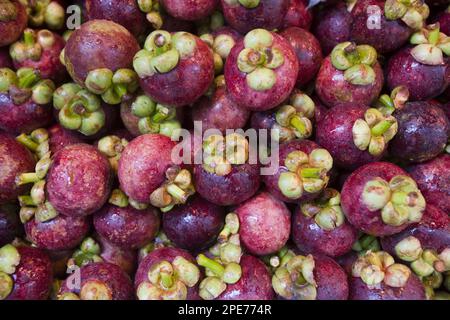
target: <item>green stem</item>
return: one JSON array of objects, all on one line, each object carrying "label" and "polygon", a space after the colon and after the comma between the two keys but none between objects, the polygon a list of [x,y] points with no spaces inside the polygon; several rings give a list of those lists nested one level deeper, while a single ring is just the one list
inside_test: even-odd
[{"label": "green stem", "polygon": [[20,206],[35,206],[35,204],[31,196],[27,195],[22,195],[24,196],[19,196],[18,198]]},{"label": "green stem", "polygon": [[323,172],[323,169],[321,168],[301,168],[300,173],[300,175],[304,178],[320,178]]},{"label": "green stem", "polygon": [[24,41],[25,45],[31,46],[32,45],[35,43],[35,36],[33,31],[29,29],[28,29],[24,31]]},{"label": "green stem", "polygon": [[114,88],[115,93],[121,98],[125,95],[126,95],[127,91],[127,86],[124,84],[115,84],[113,88]]},{"label": "green stem", "polygon": [[388,120],[383,120],[378,123],[373,127],[371,129],[371,133],[375,136],[380,136],[384,134],[393,124],[395,122]]},{"label": "green stem", "polygon": [[172,275],[171,275],[167,273],[160,273],[161,281],[162,285],[166,288],[168,289],[172,287],[174,282],[173,279]]},{"label": "green stem", "polygon": [[181,201],[186,198],[186,192],[175,184],[169,184],[167,188],[167,192],[174,198],[180,201]]},{"label": "green stem", "polygon": [[438,25],[436,25],[429,33],[428,38],[428,42],[433,45],[436,45],[438,42],[439,41],[440,29]]},{"label": "green stem", "polygon": [[34,142],[31,138],[30,138],[25,134],[23,133],[17,137],[16,140],[23,145],[32,151],[36,151],[38,147],[38,144]]},{"label": "green stem", "polygon": [[16,184],[18,185],[22,185],[30,183],[34,183],[40,180],[40,179],[37,174],[38,173],[32,172],[28,172],[30,173],[23,173],[19,175],[16,179]]},{"label": "green stem", "polygon": [[305,125],[300,116],[296,115],[294,115],[290,120],[290,125],[296,129],[302,136],[304,136],[308,134],[307,129]]},{"label": "green stem", "polygon": [[19,87],[22,88],[29,88],[35,83],[39,80],[39,77],[34,71],[30,70],[31,71],[24,72],[19,79]]},{"label": "green stem", "polygon": [[201,266],[208,269],[218,276],[220,278],[222,278],[224,274],[225,269],[221,264],[216,261],[209,258],[202,254],[201,254],[197,256],[197,263]]},{"label": "green stem", "polygon": [[383,94],[379,99],[379,101],[387,110],[389,114],[392,114],[395,110],[394,102],[393,101],[389,95],[385,94]]}]

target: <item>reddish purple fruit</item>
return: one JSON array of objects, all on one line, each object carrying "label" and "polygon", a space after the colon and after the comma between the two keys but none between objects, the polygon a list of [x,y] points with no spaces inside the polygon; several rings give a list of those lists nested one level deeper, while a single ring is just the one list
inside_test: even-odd
[{"label": "reddish purple fruit", "polygon": [[0,33],[2,36],[0,40],[0,47],[6,46],[16,41],[20,36],[22,32],[25,28],[27,24],[28,18],[25,6],[21,4],[21,2],[17,0],[9,0],[1,2],[0,9],[1,14],[0,17]]},{"label": "reddish purple fruit", "polygon": [[80,143],[83,141],[75,134],[71,131],[64,129],[60,124],[55,124],[48,129],[49,137],[49,147],[52,154],[55,154],[56,152],[69,145]]},{"label": "reddish purple fruit", "polygon": [[354,171],[347,179],[344,184],[341,195],[341,202],[343,211],[350,223],[359,230],[371,235],[378,236],[385,236],[397,233],[405,229],[412,223],[419,222],[425,209],[425,201],[416,183],[406,172],[396,165],[386,162],[374,162],[363,166]]},{"label": "reddish purple fruit", "polygon": [[23,40],[17,42],[11,45],[10,52],[15,68],[18,69],[24,67],[32,68],[39,71],[39,76],[44,79],[50,79],[58,83],[62,82],[66,77],[66,70],[60,61],[60,54],[65,45],[64,39],[59,35],[48,30],[44,29],[37,31],[30,29],[25,29],[23,36]]},{"label": "reddish purple fruit", "polygon": [[[373,47],[362,45],[357,46],[353,43],[349,42],[344,42],[336,46],[331,53],[331,55],[325,58],[319,70],[315,85],[316,92],[321,101],[330,108],[340,103],[344,103],[348,102],[369,105],[378,97],[382,88],[384,80],[383,72],[377,60],[377,54]],[[360,57],[355,61],[348,58],[353,55]]]},{"label": "reddish purple fruit", "polygon": [[200,20],[210,15],[214,10],[218,4],[218,0],[195,0],[194,2],[189,0],[162,0],[161,4],[167,12],[172,16],[178,19],[190,21]]},{"label": "reddish purple fruit", "polygon": [[135,283],[136,295],[139,300],[198,300],[198,283],[201,275],[193,257],[187,252],[181,249],[168,247],[155,250],[148,254],[140,263],[135,278]]},{"label": "reddish purple fruit", "polygon": [[342,268],[332,259],[325,256],[314,256],[310,255],[306,256],[297,255],[293,252],[288,252],[284,258],[283,264],[276,269],[272,278],[272,284],[276,292],[281,298],[289,300],[347,300],[349,292],[347,276]]},{"label": "reddish purple fruit", "polygon": [[100,209],[107,200],[111,189],[111,170],[110,165],[106,157],[95,148],[86,144],[76,144],[67,146],[56,153],[53,157],[51,166],[46,179],[46,192],[48,200],[59,213],[70,216],[77,217],[89,215]]},{"label": "reddish purple fruit", "polygon": [[425,292],[423,284],[417,276],[406,266],[395,262],[392,256],[387,253],[382,251],[374,252],[368,251],[366,254],[358,258],[354,263],[352,269],[352,273],[349,280],[350,290],[349,300],[425,300]]},{"label": "reddish purple fruit", "polygon": [[0,48],[0,68],[13,68],[13,64],[10,56],[9,51],[7,47],[2,47],[4,48]]},{"label": "reddish purple fruit", "polygon": [[393,116],[383,114],[378,110],[359,103],[347,103],[335,106],[329,111],[317,125],[316,130],[316,141],[330,152],[337,166],[344,169],[352,169],[371,162],[378,161],[382,157],[386,150],[389,142],[395,134],[397,129],[397,122]]},{"label": "reddish purple fruit", "polygon": [[162,222],[164,232],[171,241],[178,247],[194,252],[198,252],[208,247],[213,244],[222,228],[224,223],[225,212],[223,208],[207,201],[196,195],[185,204],[176,207],[169,212],[163,214]]},{"label": "reddish purple fruit", "polygon": [[263,180],[269,192],[277,198],[282,201],[293,203],[308,201],[312,200],[320,195],[321,191],[326,187],[330,178],[330,171],[333,164],[333,160],[329,152],[310,140],[299,140],[297,139],[281,144],[279,151],[279,166],[276,172],[272,175],[267,175],[263,176]]},{"label": "reddish purple fruit", "polygon": [[49,256],[43,251],[36,248],[24,246],[15,247],[9,244],[0,248],[0,259],[2,272],[0,278],[0,300],[46,300],[49,296],[53,279],[52,270],[52,266]]},{"label": "reddish purple fruit", "polygon": [[246,33],[253,29],[260,28],[271,30],[281,27],[289,6],[290,0],[262,0],[252,1],[246,0],[242,1],[230,0],[221,0],[223,13],[226,21],[229,25],[241,33]]},{"label": "reddish purple fruit", "polygon": [[295,212],[293,218],[292,233],[293,239],[298,248],[302,252],[323,255],[334,257],[342,256],[351,250],[353,244],[357,238],[357,232],[355,228],[346,221],[340,205],[340,196],[339,192],[333,189],[325,189],[321,197],[311,202],[306,202],[300,205]]},{"label": "reddish purple fruit", "polygon": [[309,31],[313,18],[313,17],[308,6],[308,0],[290,0],[289,6],[283,22],[281,28],[298,27]]},{"label": "reddish purple fruit", "polygon": [[73,217],[60,215],[53,219],[41,222],[34,218],[25,223],[25,231],[28,239],[39,248],[50,250],[66,250],[74,248],[81,242],[88,232],[90,227],[90,224],[88,219],[84,217]]},{"label": "reddish purple fruit", "polygon": [[449,137],[450,123],[444,111],[440,107],[428,102],[411,102],[405,104],[403,108],[394,112],[394,115],[398,123],[398,131],[390,143],[390,155],[405,162],[421,162],[429,160],[440,154],[444,149],[447,143]]},{"label": "reddish purple fruit", "polygon": [[15,201],[19,195],[24,193],[26,186],[16,186],[16,178],[23,173],[34,171],[35,163],[35,159],[28,149],[15,140],[13,137],[5,133],[0,133],[0,204]]},{"label": "reddish purple fruit", "polygon": [[131,276],[134,275],[137,265],[137,253],[132,250],[128,250],[120,248],[112,244],[102,237],[98,236],[98,242],[101,248],[101,251],[99,255],[104,261],[117,265],[128,274]]},{"label": "reddish purple fruit", "polygon": [[192,121],[201,121],[203,131],[210,129],[217,129],[224,133],[228,129],[238,129],[244,127],[250,115],[250,111],[240,106],[232,99],[225,86],[219,86],[211,97],[201,97],[192,110]]},{"label": "reddish purple fruit", "polygon": [[16,204],[4,204],[0,206],[0,246],[2,246],[13,241],[17,237],[21,236],[23,233],[23,228],[19,219],[19,214],[18,216],[19,208]]},{"label": "reddish purple fruit", "polygon": [[266,255],[274,253],[280,250],[286,243],[289,238],[291,227],[291,214],[285,204],[275,198],[270,194],[266,192],[262,192],[248,200],[236,208],[234,211],[239,217],[240,225],[239,233],[241,242],[250,254],[257,255]]},{"label": "reddish purple fruit", "polygon": [[228,284],[226,290],[216,299],[221,300],[274,300],[274,293],[271,284],[270,274],[267,268],[263,262],[257,258],[250,255],[242,255],[240,262],[242,273],[241,278],[234,284]]},{"label": "reddish purple fruit", "polygon": [[292,46],[299,62],[299,71],[296,86],[303,86],[310,82],[314,78],[320,67],[323,58],[320,44],[314,35],[303,29],[296,27],[291,27],[284,30],[280,33]]},{"label": "reddish purple fruit", "polygon": [[128,275],[116,265],[110,263],[100,262],[92,263],[82,267],[79,274],[81,282],[80,284],[80,288],[72,288],[73,284],[71,282],[76,273],[65,280],[61,287],[58,297],[59,300],[132,300],[134,296],[132,282]]},{"label": "reddish purple fruit", "polygon": [[282,103],[289,95],[294,87],[297,79],[299,67],[299,63],[293,49],[287,40],[277,34],[268,31],[263,29],[255,29],[250,32],[239,42],[232,49],[226,61],[224,74],[227,87],[233,99],[243,107],[256,111],[261,111],[270,109]]},{"label": "reddish purple fruit", "polygon": [[125,249],[137,249],[152,241],[159,229],[160,220],[158,212],[152,207],[142,210],[138,210],[130,206],[123,207],[107,204],[98,212],[94,216],[94,226],[99,235],[118,247]]},{"label": "reddish purple fruit", "polygon": [[409,173],[415,180],[428,203],[433,205],[439,208],[449,215],[450,213],[450,173],[448,169],[450,166],[450,155],[446,154],[443,154],[427,162],[410,166],[407,169]]},{"label": "reddish purple fruit", "polygon": [[155,101],[162,104],[178,107],[191,104],[206,92],[213,80],[214,74],[214,65],[212,53],[208,45],[197,37],[187,32],[178,32],[171,34],[169,32],[160,30],[152,32],[147,38],[144,45],[144,49],[140,50],[135,56],[133,62],[134,68],[140,79],[141,88]]},{"label": "reddish purple fruit", "polygon": [[87,20],[104,19],[109,20],[121,25],[127,29],[136,37],[138,37],[144,34],[147,28],[147,21],[144,13],[140,9],[137,1],[131,0],[100,0],[102,1],[94,0],[87,0],[85,3],[85,15]]}]

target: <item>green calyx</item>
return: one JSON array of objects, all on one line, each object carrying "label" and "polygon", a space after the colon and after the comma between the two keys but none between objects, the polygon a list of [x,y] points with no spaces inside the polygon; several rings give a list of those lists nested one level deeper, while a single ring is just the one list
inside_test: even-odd
[{"label": "green calyx", "polygon": [[283,194],[286,197],[294,200],[300,198],[304,192],[311,193],[317,193],[324,189],[328,183],[329,179],[328,173],[331,169],[333,164],[333,159],[327,150],[318,148],[313,150],[309,155],[301,151],[293,151],[289,154],[287,156],[284,162],[287,171],[282,172],[279,177],[278,186]]},{"label": "green calyx", "polygon": [[0,92],[8,93],[15,104],[17,105],[21,104],[30,99],[37,104],[44,105],[51,102],[53,93],[55,89],[55,87],[52,81],[47,79],[41,80],[38,71],[34,70],[31,68],[21,68],[15,72],[8,68],[0,68]]},{"label": "green calyx", "polygon": [[398,124],[396,118],[391,115],[385,115],[377,109],[373,108],[369,108],[364,115],[364,119],[358,119],[355,121],[352,129],[353,141],[355,145],[358,149],[363,151],[366,150],[373,156],[379,156],[385,151],[387,143],[394,137],[398,129]]},{"label": "green calyx", "polygon": [[97,146],[100,152],[107,156],[110,164],[115,173],[117,172],[118,164],[121,154],[128,143],[127,139],[122,138],[122,139],[114,135],[104,137],[99,140]]},{"label": "green calyx", "polygon": [[329,231],[333,230],[338,227],[342,225],[345,221],[344,215],[341,208],[340,203],[340,194],[336,189],[327,188],[323,192],[319,198],[311,202],[306,202],[301,204],[300,208],[302,213],[306,216],[310,218],[314,218],[317,225],[324,230]]},{"label": "green calyx", "polygon": [[101,248],[98,242],[89,236],[88,238],[84,239],[79,248],[74,252],[72,256],[67,263],[68,267],[75,265],[79,267],[92,263],[97,262],[102,262],[103,260],[100,255],[101,253]]},{"label": "green calyx", "polygon": [[353,243],[352,249],[360,254],[364,254],[368,251],[376,252],[381,250],[380,244],[377,238],[373,236],[366,234],[362,234],[354,244]]},{"label": "green calyx", "polygon": [[125,193],[122,190],[118,189],[114,189],[111,193],[111,195],[108,201],[108,203],[109,203],[118,207],[119,207],[123,208],[128,206],[129,204],[129,200]]},{"label": "green calyx", "polygon": [[202,298],[206,300],[211,300],[216,298],[226,290],[228,284],[233,284],[239,281],[242,275],[242,270],[240,265],[240,261],[243,254],[238,233],[239,229],[239,221],[236,213],[229,213],[226,217],[225,225],[218,238],[218,243],[209,249],[210,257],[201,254],[197,256],[197,264],[205,268],[206,278],[200,284],[200,289],[199,293]]},{"label": "green calyx", "polygon": [[197,46],[195,36],[186,32],[176,32],[174,35],[162,30],[158,30],[151,33],[147,38],[144,45],[144,49],[140,50],[135,56],[133,60],[133,66],[139,77],[142,78],[149,77],[158,73],[168,73],[176,67],[181,59],[185,59],[193,55]]},{"label": "green calyx", "polygon": [[10,244],[7,244],[0,248],[0,274],[3,273],[9,275],[11,275],[15,273],[16,269],[20,262],[20,255],[18,251],[14,246]]},{"label": "green calyx", "polygon": [[144,258],[150,253],[157,249],[165,247],[171,247],[173,246],[171,242],[168,238],[163,231],[159,231],[155,238],[149,243],[139,249],[138,255],[139,257],[139,261],[140,261]]},{"label": "green calyx", "polygon": [[384,8],[384,14],[387,20],[395,20],[400,19],[408,26],[412,29],[416,30],[422,28],[425,22],[429,15],[430,11],[428,5],[424,1],[396,0],[386,0]]},{"label": "green calyx", "polygon": [[227,58],[232,48],[234,47],[235,43],[234,39],[229,35],[223,34],[219,34],[221,35],[216,36],[212,44],[212,49],[224,60]]},{"label": "green calyx", "polygon": [[317,296],[317,284],[314,278],[315,261],[312,255],[305,256],[295,255],[284,260],[275,271],[272,277],[272,285],[276,293],[283,298],[291,300],[315,300]]},{"label": "green calyx", "polygon": [[382,282],[390,287],[401,288],[405,286],[411,274],[411,270],[407,266],[396,263],[393,257],[384,251],[373,252],[369,250],[355,261],[352,267],[352,276],[360,278],[363,282],[369,286],[374,286],[378,285]]},{"label": "green calyx", "polygon": [[138,79],[137,75],[133,70],[124,68],[119,69],[114,72],[106,68],[101,68],[99,69],[95,69],[90,71],[87,76],[84,84],[89,91],[102,97],[103,101],[109,104],[119,104],[125,96],[136,91],[138,87]]},{"label": "green calyx", "polygon": [[[278,125],[277,127],[280,131],[280,141],[288,141],[296,138],[305,139],[311,136],[312,132],[312,124],[310,119],[314,116],[314,102],[305,94],[296,94],[297,96],[296,101],[298,105],[284,105],[278,108],[278,109],[275,113],[275,119]],[[302,100],[299,96],[304,95]],[[299,103],[301,99],[304,103]],[[310,109],[313,110],[311,115]]]},{"label": "green calyx", "polygon": [[160,13],[160,6],[158,0],[138,0],[137,2],[139,7],[142,12],[146,13],[146,17],[147,19],[151,24],[155,30],[160,30],[163,24],[163,20],[162,17]]},{"label": "green calyx", "polygon": [[41,57],[43,50],[52,46],[55,41],[55,37],[51,31],[47,30],[42,30],[38,32],[32,29],[26,28],[23,33],[23,39],[12,44],[9,51],[11,56],[14,61],[21,62],[28,60],[39,61]]},{"label": "green calyx", "polygon": [[176,167],[172,167],[166,170],[166,180],[161,187],[152,192],[149,199],[152,206],[160,208],[164,212],[171,210],[176,205],[185,203],[190,196],[195,193],[195,189],[193,183],[192,175],[189,170]]},{"label": "green calyx", "polygon": [[[50,158],[49,135],[46,129],[40,128],[33,131],[28,135],[24,134],[24,133],[16,137],[16,140],[27,148],[32,152],[35,153],[39,160],[35,168],[35,172],[37,179],[43,179],[47,172],[48,168],[50,164]],[[25,181],[24,183],[37,182],[35,181]]]},{"label": "green calyx", "polygon": [[413,34],[410,39],[411,44],[416,45],[411,51],[411,54],[415,60],[423,64],[430,65],[444,65],[444,56],[450,56],[450,37],[441,32],[440,31],[439,23],[436,23]]},{"label": "green calyx", "polygon": [[13,20],[16,19],[18,13],[15,4],[8,0],[3,0],[1,1],[0,2],[0,22],[8,22]]},{"label": "green calyx", "polygon": [[12,277],[8,274],[0,271],[0,301],[5,299],[9,296],[13,289],[14,285],[14,281]]},{"label": "green calyx", "polygon": [[249,144],[247,140],[244,136],[237,133],[233,133],[225,136],[225,138],[221,135],[211,135],[207,137],[203,143],[203,167],[207,172],[221,176],[224,176],[230,173],[233,165],[241,165],[247,162],[249,155]]},{"label": "green calyx", "polygon": [[94,94],[73,83],[69,83],[62,86],[55,90],[53,97],[54,102],[54,106],[59,112],[58,116],[60,124],[67,129],[72,130],[76,130],[87,136],[97,133],[105,124],[105,114],[102,107],[100,99]]},{"label": "green calyx", "polygon": [[60,30],[64,26],[65,20],[65,10],[63,6],[56,1],[48,0],[37,0],[35,1],[22,3],[26,5],[29,25],[33,27],[40,27],[44,25],[44,23],[48,27],[53,30]]},{"label": "green calyx", "polygon": [[377,53],[375,49],[368,45],[357,45],[351,42],[345,42],[337,45],[333,50],[331,54],[331,61],[334,67],[339,70],[344,71],[344,78],[353,85],[369,85],[374,83],[376,76],[374,69],[372,68],[377,61]]},{"label": "green calyx", "polygon": [[137,296],[139,300],[185,300],[187,297],[187,288],[190,288],[194,286],[198,283],[200,276],[200,272],[198,268],[195,264],[180,256],[177,256],[171,263],[165,260],[152,265],[148,272],[148,279],[140,284],[137,290]]},{"label": "green calyx", "polygon": [[406,223],[419,222],[421,219],[426,205],[425,200],[417,186],[416,182],[410,177],[403,175],[395,176],[388,182],[380,178],[375,178],[367,182],[364,187],[362,195],[363,202],[370,211],[375,211],[380,210],[382,221],[386,224],[393,226],[399,226]]},{"label": "green calyx", "polygon": [[151,133],[159,133],[171,137],[177,130],[181,128],[181,125],[176,118],[176,113],[175,108],[155,103],[152,99],[145,95],[138,95],[131,105],[131,111],[135,116],[140,118],[138,124],[139,129],[142,134]]},{"label": "green calyx", "polygon": [[383,115],[387,116],[392,114],[396,110],[402,109],[409,98],[409,91],[407,87],[403,86],[398,86],[392,90],[390,95],[385,94],[381,95],[379,99],[376,103],[377,108]]},{"label": "green calyx", "polygon": [[259,91],[269,90],[274,86],[277,80],[277,76],[274,70],[283,65],[284,63],[284,55],[280,49],[273,45],[273,37],[271,33],[264,29],[254,29],[248,33],[244,38],[244,44],[245,48],[239,53],[237,61],[238,69],[242,72],[247,74],[246,77],[247,84],[254,90]]}]

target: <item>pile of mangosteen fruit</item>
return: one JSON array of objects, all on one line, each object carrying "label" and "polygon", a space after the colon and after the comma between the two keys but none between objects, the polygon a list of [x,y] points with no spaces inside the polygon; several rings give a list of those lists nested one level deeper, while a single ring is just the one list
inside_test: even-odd
[{"label": "pile of mangosteen fruit", "polygon": [[0,300],[439,300],[450,300],[450,0],[67,0],[0,0]]}]

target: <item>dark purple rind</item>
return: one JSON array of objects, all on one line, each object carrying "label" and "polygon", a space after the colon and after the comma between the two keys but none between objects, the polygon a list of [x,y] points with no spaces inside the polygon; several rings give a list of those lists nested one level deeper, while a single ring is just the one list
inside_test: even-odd
[{"label": "dark purple rind", "polygon": [[211,14],[218,5],[218,0],[162,0],[161,4],[168,13],[175,18],[188,21],[192,21],[199,20],[205,18]]},{"label": "dark purple rind", "polygon": [[0,247],[4,246],[4,245],[13,241],[15,237],[19,237],[24,233],[23,228],[19,218],[19,207],[15,204],[5,204],[0,206]]},{"label": "dark purple rind", "polygon": [[316,300],[347,300],[349,295],[349,287],[346,272],[332,259],[325,256],[314,256],[314,260],[315,264],[313,272],[317,287],[317,295]]},{"label": "dark purple rind", "polygon": [[11,1],[15,6],[17,11],[17,15],[15,19],[10,21],[4,22],[0,22],[0,35],[1,33],[0,42],[0,47],[6,46],[18,40],[20,37],[24,29],[27,27],[28,17],[25,6],[21,4],[18,0],[13,0]]}]

